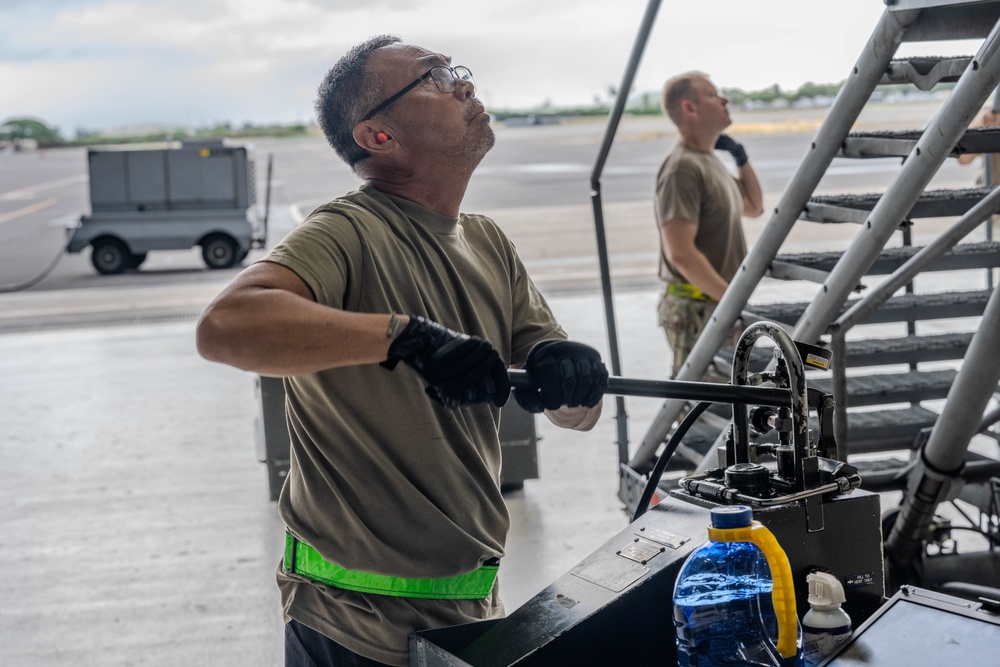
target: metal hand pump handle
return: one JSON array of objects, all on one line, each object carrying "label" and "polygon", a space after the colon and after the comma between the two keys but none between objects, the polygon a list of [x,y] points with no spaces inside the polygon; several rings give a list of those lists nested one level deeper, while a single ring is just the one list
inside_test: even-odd
[{"label": "metal hand pump handle", "polygon": [[[733,403],[746,403],[766,406],[787,407],[792,405],[790,391],[786,389],[701,382],[645,380],[613,376],[608,379],[607,394],[668,399]],[[513,389],[534,389],[536,386],[529,373],[523,370],[509,370],[509,378]]]}]

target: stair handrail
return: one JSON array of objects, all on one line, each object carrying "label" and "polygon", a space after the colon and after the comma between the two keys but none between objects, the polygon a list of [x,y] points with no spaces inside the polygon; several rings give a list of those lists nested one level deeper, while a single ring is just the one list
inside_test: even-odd
[{"label": "stair handrail", "polygon": [[[613,107],[610,112],[606,129],[591,175],[590,184],[590,193],[595,226],[595,234],[609,350],[609,357],[612,373],[621,375],[621,360],[611,278],[609,255],[601,192],[601,178],[638,69],[662,0],[649,0],[638,31]],[[619,462],[624,463],[628,458],[628,436],[627,413],[624,396],[618,395],[615,400],[616,408],[615,416]]]}]

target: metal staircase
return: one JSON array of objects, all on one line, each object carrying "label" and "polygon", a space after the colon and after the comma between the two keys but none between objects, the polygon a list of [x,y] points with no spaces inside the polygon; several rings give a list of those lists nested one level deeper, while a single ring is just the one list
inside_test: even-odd
[{"label": "metal staircase", "polygon": [[[1000,461],[968,452],[970,442],[978,433],[1000,439],[996,426],[1000,410],[990,407],[1000,381],[1000,297],[993,288],[992,270],[1000,266],[1000,245],[978,230],[1000,209],[1000,189],[926,190],[945,160],[967,153],[1000,153],[1000,128],[968,128],[1000,81],[1000,0],[884,0],[887,7],[757,242],[752,248],[676,379],[697,382],[711,363],[732,359],[732,351],[719,349],[733,326],[766,319],[784,325],[796,341],[832,348],[833,370],[807,376],[809,387],[834,397],[838,457],[862,468],[865,488],[910,490],[892,522],[886,524],[886,556],[903,571],[923,547],[937,503],[961,496],[995,518],[1000,500]],[[852,132],[852,126],[879,85],[906,82],[926,91],[944,81],[955,82],[954,89],[925,128],[901,132]],[[816,187],[833,161],[878,157],[903,158],[897,175],[885,192],[815,197]],[[635,452],[622,467],[622,500],[632,497],[627,488],[650,467],[686,404],[683,399],[669,399],[663,404]],[[795,225],[850,224],[858,228],[845,252],[782,254],[782,246]],[[703,470],[715,466],[728,429],[725,413],[701,422],[685,436],[679,468]],[[818,294],[808,303],[755,304],[754,294],[763,278],[816,282]],[[901,43],[966,39],[974,56],[894,58]],[[924,247],[912,246],[912,230],[929,218],[954,218],[953,225]],[[933,289],[943,281],[928,278],[948,271],[970,276],[955,289]],[[961,579],[963,566],[956,560],[952,570],[934,576]]]},{"label": "metal staircase", "polygon": [[[960,229],[970,232],[997,207],[976,207],[991,190],[924,191],[945,159],[967,153],[1000,152],[1000,128],[967,128],[1000,80],[997,30],[1000,2],[937,2],[900,0],[889,5],[757,244],[751,250],[710,324],[679,374],[678,380],[696,380],[715,358],[727,356],[718,346],[733,323],[769,320],[787,325],[796,340],[831,345],[839,318],[858,300],[852,297],[865,277],[897,275],[922,250],[911,246],[911,228],[925,218],[959,217]],[[919,294],[907,280],[902,295],[889,297],[848,326],[905,322],[904,335],[888,340],[852,340],[833,362],[841,376],[815,380],[811,386],[833,393],[846,424],[840,424],[841,452],[866,453],[912,447],[921,433],[938,422],[938,413],[921,406],[921,402],[946,398],[958,373],[956,369],[924,371],[918,364],[963,359],[974,331],[939,334],[917,334],[918,322],[982,317],[994,290],[987,289]],[[956,81],[953,92],[925,129],[899,132],[851,132],[851,127],[873,92],[882,84],[908,82],[926,90],[943,81]],[[903,157],[898,176],[886,192],[830,196],[812,196],[822,174],[835,159],[863,159],[878,157]],[[859,228],[849,248],[843,253],[781,254],[781,245],[795,224],[855,224]],[[923,271],[987,270],[1000,266],[1000,245],[994,242],[961,242],[966,235],[951,234],[955,239]],[[818,296],[809,303],[752,305],[754,291],[764,276],[786,280],[803,280],[823,284]],[[892,59],[901,42],[943,39],[984,39],[976,56]],[[684,402],[673,399],[665,403],[628,465],[641,469],[667,435]],[[905,372],[857,375],[855,368],[904,364]],[[901,235],[900,247],[885,247]],[[895,408],[873,412],[872,407],[890,405]],[[988,359],[983,372],[1000,361]],[[867,408],[863,413],[843,408]],[[851,377],[841,377],[850,367]]]}]

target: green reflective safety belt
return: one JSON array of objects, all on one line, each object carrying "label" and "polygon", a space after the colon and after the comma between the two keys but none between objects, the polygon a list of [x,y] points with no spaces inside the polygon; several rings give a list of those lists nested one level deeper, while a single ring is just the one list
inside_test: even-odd
[{"label": "green reflective safety belt", "polygon": [[312,547],[286,532],[286,541],[284,559],[284,570],[333,587],[367,593],[401,597],[434,599],[481,599],[489,596],[496,579],[499,563],[484,565],[471,573],[445,578],[406,578],[349,570],[328,561]]},{"label": "green reflective safety belt", "polygon": [[713,299],[694,286],[688,283],[669,283],[667,287],[667,293],[672,295],[695,300],[704,301],[712,301]]}]

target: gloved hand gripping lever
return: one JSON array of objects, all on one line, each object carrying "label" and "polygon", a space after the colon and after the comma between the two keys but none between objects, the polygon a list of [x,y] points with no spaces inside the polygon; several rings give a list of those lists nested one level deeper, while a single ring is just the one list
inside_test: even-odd
[{"label": "gloved hand gripping lever", "polygon": [[510,388],[506,372],[506,365],[496,350],[487,340],[453,331],[420,316],[412,315],[404,328],[389,346],[387,359],[380,364],[392,371],[400,360],[409,366],[429,384],[424,391],[432,398],[446,407],[453,408],[491,401],[501,408],[509,398]]}]

